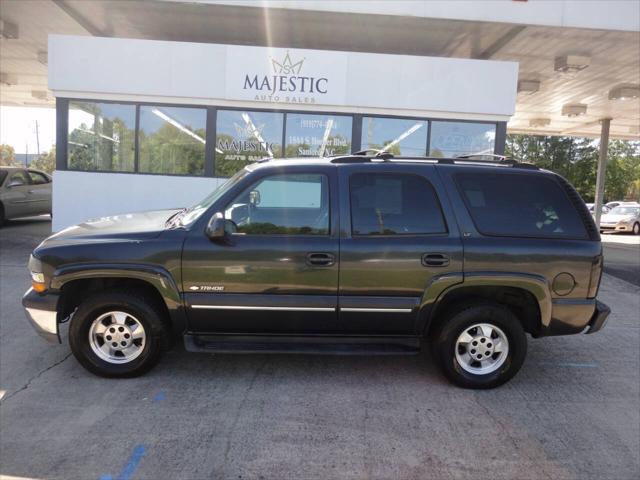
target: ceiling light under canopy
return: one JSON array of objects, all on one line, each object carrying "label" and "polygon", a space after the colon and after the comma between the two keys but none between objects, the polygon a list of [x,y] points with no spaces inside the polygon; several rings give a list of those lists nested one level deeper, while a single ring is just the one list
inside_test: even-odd
[{"label": "ceiling light under canopy", "polygon": [[623,100],[636,99],[640,97],[640,85],[634,84],[622,84],[615,87],[610,90],[608,98],[611,100]]},{"label": "ceiling light under canopy", "polygon": [[576,117],[584,115],[587,113],[587,104],[576,103],[574,104],[567,104],[563,105],[562,110],[562,115],[570,117]]}]

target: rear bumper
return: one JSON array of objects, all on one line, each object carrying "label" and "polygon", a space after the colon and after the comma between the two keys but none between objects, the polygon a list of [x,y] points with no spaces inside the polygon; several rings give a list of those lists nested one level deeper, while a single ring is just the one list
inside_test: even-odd
[{"label": "rear bumper", "polygon": [[609,307],[603,303],[595,299],[554,299],[552,303],[552,317],[549,325],[541,331],[536,336],[545,336],[566,335],[582,333],[594,333],[603,328],[610,313]]},{"label": "rear bumper", "polygon": [[596,308],[594,313],[591,319],[588,324],[589,328],[585,333],[589,334],[594,333],[602,329],[605,325],[611,312],[610,308],[605,304],[599,301],[596,301]]},{"label": "rear bumper", "polygon": [[37,333],[50,343],[61,343],[58,326],[58,317],[57,308],[59,296],[51,293],[45,294],[39,294],[30,288],[25,294],[22,299],[22,303],[28,320]]}]

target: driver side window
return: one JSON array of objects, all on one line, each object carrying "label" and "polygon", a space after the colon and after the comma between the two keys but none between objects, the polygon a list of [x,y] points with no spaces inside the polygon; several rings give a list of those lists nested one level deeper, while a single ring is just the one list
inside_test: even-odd
[{"label": "driver side window", "polygon": [[259,180],[233,200],[225,209],[225,219],[230,220],[235,224],[234,228],[236,234],[269,235],[329,235],[329,213],[328,180],[325,174],[281,174],[269,176]]}]

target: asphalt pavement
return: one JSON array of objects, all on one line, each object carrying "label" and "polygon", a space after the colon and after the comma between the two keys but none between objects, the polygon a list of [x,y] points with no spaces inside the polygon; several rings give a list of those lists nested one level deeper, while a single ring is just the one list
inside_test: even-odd
[{"label": "asphalt pavement", "polygon": [[409,357],[346,357],[283,355],[215,355],[186,353],[180,348],[170,351],[153,371],[137,379],[107,380],[88,374],[70,355],[68,344],[49,345],[35,335],[25,318],[19,301],[29,282],[26,266],[28,253],[50,230],[48,220],[12,222],[0,232],[0,398],[0,477],[78,480],[243,479],[599,479],[630,480],[640,478],[640,287],[605,273],[599,298],[614,310],[605,329],[596,334],[530,340],[528,356],[521,371],[510,383],[492,391],[469,391],[454,387],[445,381],[426,354]]},{"label": "asphalt pavement", "polygon": [[604,253],[604,271],[609,274],[613,275],[637,286],[640,286],[640,236],[616,233],[614,234],[602,234],[603,247]]}]

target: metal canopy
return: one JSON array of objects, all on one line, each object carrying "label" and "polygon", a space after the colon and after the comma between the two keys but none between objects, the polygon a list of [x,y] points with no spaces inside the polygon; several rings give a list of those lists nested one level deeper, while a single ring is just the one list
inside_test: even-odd
[{"label": "metal canopy", "polygon": [[[580,29],[386,15],[276,8],[272,9],[234,5],[132,0],[125,2],[115,0],[88,2],[80,0],[35,0],[27,2],[5,0],[2,4],[1,20],[18,26],[18,38],[0,40],[0,65],[3,81],[0,87],[0,105],[53,106],[53,99],[47,88],[46,48],[49,33],[237,44],[368,52],[519,61],[520,65],[520,80],[533,81],[539,91],[518,94],[515,114],[507,126],[510,133],[520,133],[599,137],[601,118],[611,118],[610,138],[635,139],[640,138],[640,99],[609,100],[609,91],[621,84],[640,84],[640,32],[630,31]],[[554,68],[556,57],[578,55],[588,58],[588,67],[573,74],[560,74]],[[563,115],[562,110],[566,104],[585,104],[586,114],[574,117]]]}]

